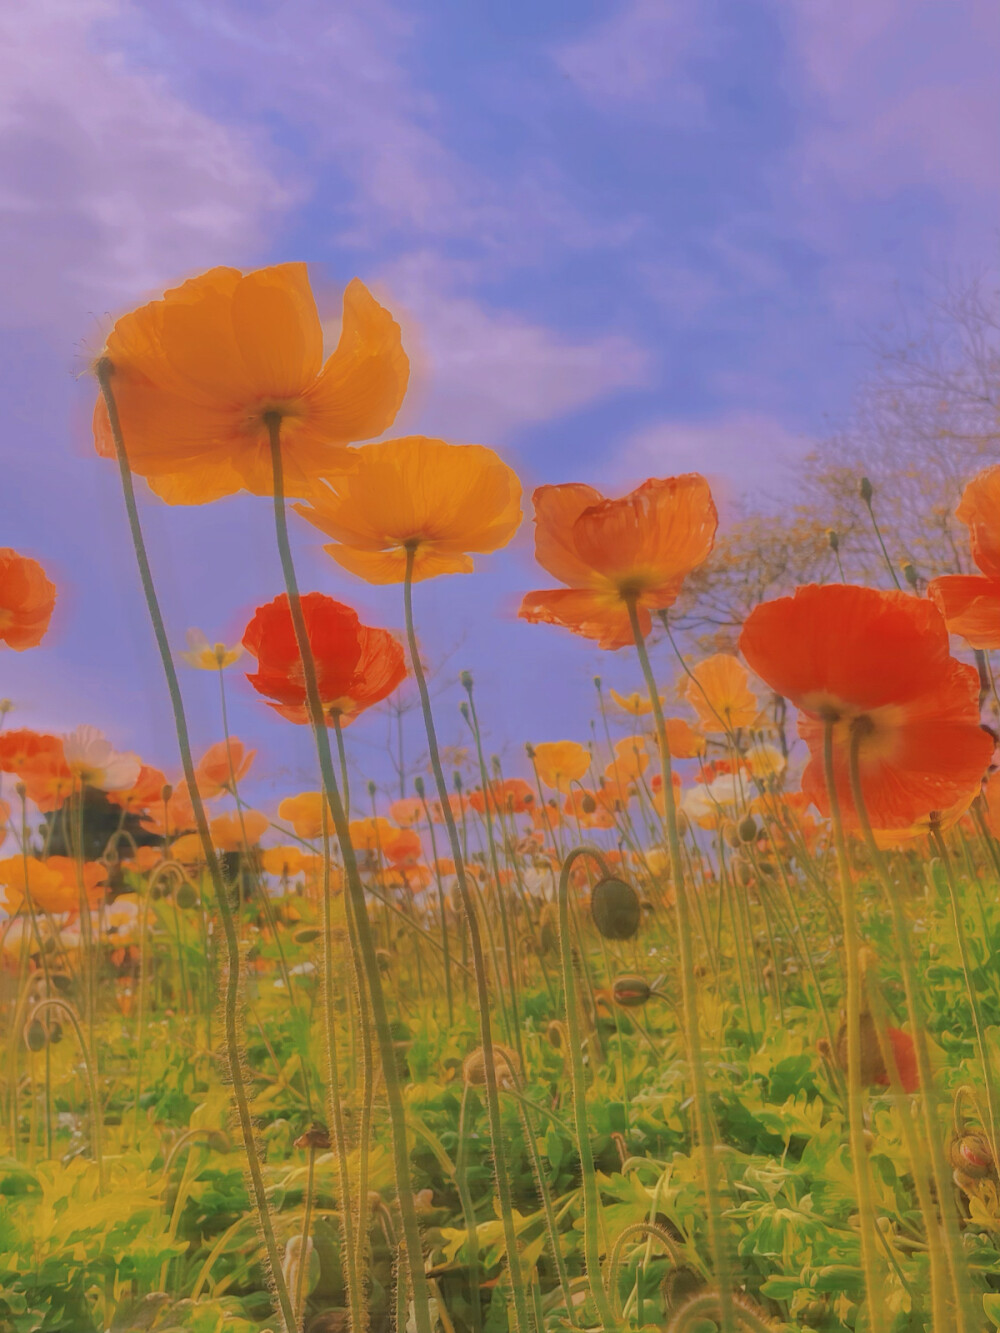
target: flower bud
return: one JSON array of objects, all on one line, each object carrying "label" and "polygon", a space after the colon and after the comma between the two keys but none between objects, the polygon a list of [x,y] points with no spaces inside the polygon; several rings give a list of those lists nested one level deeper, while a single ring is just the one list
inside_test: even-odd
[{"label": "flower bud", "polygon": [[839,549],[840,541],[839,534],[833,528],[827,529],[826,534],[830,548],[836,553]]},{"label": "flower bud", "polygon": [[638,931],[641,915],[639,896],[633,886],[618,878],[606,877],[594,886],[591,897],[591,914],[599,932],[605,939],[624,940],[633,938]]},{"label": "flower bud", "polygon": [[198,902],[198,897],[194,887],[186,880],[181,882],[174,894],[174,899],[176,906],[182,910],[189,910],[195,907]]},{"label": "flower bud", "polygon": [[747,815],[738,823],[737,830],[740,841],[744,843],[750,843],[755,841],[758,835],[758,827],[756,821],[752,815]]},{"label": "flower bud", "polygon": [[859,482],[858,489],[859,496],[866,505],[870,506],[873,497],[874,491],[872,484],[867,476],[862,476]]},{"label": "flower bud", "polygon": [[641,1007],[648,1001],[652,993],[650,986],[641,976],[632,974],[622,974],[614,979],[612,983],[612,997],[615,1003],[624,1008]]}]

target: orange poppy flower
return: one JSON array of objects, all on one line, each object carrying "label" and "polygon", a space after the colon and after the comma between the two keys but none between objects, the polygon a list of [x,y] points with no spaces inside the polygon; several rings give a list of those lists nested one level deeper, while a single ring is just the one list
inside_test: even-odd
[{"label": "orange poppy flower", "polygon": [[624,784],[636,783],[650,762],[649,753],[640,739],[629,737],[620,741],[615,745],[613,761],[606,770],[605,775],[606,779]]},{"label": "orange poppy flower", "polygon": [[25,727],[0,733],[0,772],[14,773],[20,777],[24,771],[30,764],[53,755],[63,757],[63,741],[55,736],[36,732]]},{"label": "orange poppy flower", "polygon": [[57,745],[40,750],[33,759],[23,763],[18,773],[25,786],[27,796],[42,813],[50,813],[63,805],[73,791],[76,780],[65,757],[61,740]]},{"label": "orange poppy flower", "polygon": [[982,575],[948,575],[932,580],[928,586],[928,595],[934,600],[944,617],[950,632],[961,635],[972,648],[989,649],[1000,647],[1000,466],[993,465],[980,473],[966,486],[955,515],[969,527],[972,556]]},{"label": "orange poppy flower", "polygon": [[[633,717],[646,716],[652,712],[652,704],[648,696],[637,692],[633,692],[626,696],[621,694],[612,688],[609,692],[612,700],[622,711]],[[660,695],[660,703],[664,703],[664,698]]]},{"label": "orange poppy flower", "polygon": [[158,804],[162,805],[162,795],[166,782],[166,777],[160,770],[143,764],[140,768],[138,776],[132,787],[126,789],[107,791],[108,799],[126,811],[135,813],[145,811]]},{"label": "orange poppy flower", "polygon": [[233,783],[241,781],[249,771],[256,754],[255,750],[246,751],[241,740],[231,737],[228,742],[224,740],[212,745],[201,758],[196,771],[198,789],[204,799],[211,799],[226,791],[230,791]]},{"label": "orange poppy flower", "polygon": [[331,478],[310,495],[311,505],[296,505],[298,512],[335,541],[324,548],[342,567],[373,584],[399,583],[404,580],[407,548],[414,549],[413,580],[418,581],[444,574],[473,571],[472,553],[489,553],[507,545],[521,522],[521,485],[515,473],[490,449],[477,445],[455,445],[421,436],[410,436],[369,445],[356,452],[357,467],[350,473]]},{"label": "orange poppy flower", "polygon": [[697,713],[701,727],[708,733],[723,733],[752,725],[759,714],[759,703],[749,687],[747,670],[737,658],[725,653],[717,653],[693,667],[686,691],[686,697]]},{"label": "orange poppy flower", "polygon": [[[282,800],[278,807],[278,817],[291,824],[297,836],[309,840],[315,840],[323,834],[323,796],[321,792],[305,792]],[[333,829],[332,813],[327,805],[327,819],[329,831]]]},{"label": "orange poppy flower", "polygon": [[578,484],[539,487],[535,492],[536,558],[541,566],[566,586],[562,589],[526,594],[518,614],[529,622],[557,624],[598,642],[602,648],[620,648],[632,642],[627,603],[635,598],[641,630],[647,635],[651,626],[650,611],[672,606],[687,575],[710,555],[718,519],[707,481],[696,473],[668,479],[649,479],[623,499],[607,500],[589,486]]},{"label": "orange poppy flower", "polygon": [[55,913],[74,910],[78,903],[78,894],[69,899],[63,877],[57,868],[35,857],[16,855],[0,860],[0,887],[3,891],[3,901],[8,912],[12,914],[18,910],[25,899],[27,889],[36,908]]},{"label": "orange poppy flower", "polygon": [[701,757],[705,754],[707,747],[705,736],[684,719],[675,717],[665,718],[665,726],[669,750],[672,757],[678,759],[688,759]]},{"label": "orange poppy flower", "polygon": [[[664,815],[664,806],[662,796],[663,785],[661,773],[655,773],[650,780],[650,787],[652,804],[654,808],[660,815]],[[671,775],[671,784],[676,801],[680,794],[682,785],[680,776],[674,771]]]},{"label": "orange poppy flower", "polygon": [[563,807],[564,814],[573,816],[583,828],[612,828],[614,823],[608,801],[600,799],[600,793],[575,787],[568,795]]},{"label": "orange poppy flower", "polygon": [[[232,268],[214,268],[118,320],[107,341],[105,356],[112,362],[114,392],[130,466],[169,504],[201,504],[244,489],[261,496],[273,493],[268,416],[280,416],[285,488],[288,495],[309,496],[318,476],[350,465],[349,443],[378,436],[392,424],[404,398],[409,366],[395,321],[356,278],[345,290],[342,331],[336,350],[323,362],[323,333],[304,263],[286,263],[244,274]],[[98,398],[93,420],[97,451],[104,456],[115,457],[103,396]]]},{"label": "orange poppy flower", "polygon": [[388,861],[395,866],[415,865],[423,856],[423,848],[420,837],[412,829],[394,829],[383,839],[382,850]]},{"label": "orange poppy flower", "polygon": [[993,750],[993,740],[979,725],[978,672],[949,656],[947,627],[934,604],[904,594],[843,585],[810,585],[789,596],[757,606],[747,619],[740,638],[740,650],[755,672],[800,709],[799,732],[812,754],[802,780],[802,790],[825,815],[830,809],[823,772],[824,721],[833,723],[834,780],[845,825],[853,828],[859,821],[850,792],[849,761],[852,731],[859,731],[859,778],[871,826],[884,829],[905,828],[934,810],[946,810],[982,780]]},{"label": "orange poppy flower", "polygon": [[245,844],[251,847],[256,845],[270,826],[267,816],[260,812],[246,808],[242,813],[242,822],[239,814],[235,812],[221,814],[210,821],[210,828],[213,844],[218,851],[227,852],[243,851]]},{"label": "orange poppy flower", "polygon": [[349,826],[352,845],[359,851],[374,853],[397,831],[386,818],[373,816],[351,822]]},{"label": "orange poppy flower", "polygon": [[[508,814],[522,814],[532,809],[536,801],[536,795],[529,783],[520,778],[513,778],[491,783],[489,791],[489,801],[491,812],[495,813],[499,811]],[[486,810],[486,801],[482,788],[477,788],[469,796],[468,803],[477,813],[484,814]]]},{"label": "orange poppy flower", "polygon": [[304,867],[304,857],[300,850],[293,846],[282,845],[261,850],[261,862],[265,872],[280,878],[289,878],[300,872]]},{"label": "orange poppy flower", "polygon": [[390,807],[390,814],[393,820],[402,827],[409,827],[422,821],[425,817],[424,805],[420,800],[413,798],[403,798],[394,802]]},{"label": "orange poppy flower", "polygon": [[[79,890],[78,865],[75,858],[60,856],[49,856],[45,863],[47,868],[60,875],[64,890],[62,907],[47,907],[51,911],[77,911],[79,907]],[[83,888],[87,901],[92,908],[96,908],[106,895],[107,868],[102,862],[84,862],[82,869]]]},{"label": "orange poppy flower", "polygon": [[55,605],[56,589],[38,562],[9,548],[0,548],[0,642],[19,652],[38,645],[47,631]]},{"label": "orange poppy flower", "polygon": [[145,820],[153,831],[165,836],[172,835],[195,828],[195,819],[193,805],[185,782],[182,779],[172,791],[166,803],[162,798],[162,788],[159,798],[150,802]]},{"label": "orange poppy flower", "polygon": [[572,741],[556,742],[542,742],[534,747],[534,760],[540,781],[547,787],[566,792],[571,782],[580,780],[591,766],[591,752],[584,746]]},{"label": "orange poppy flower", "polygon": [[[316,667],[318,690],[328,724],[339,718],[345,726],[364,710],[389,696],[407,675],[402,646],[389,631],[362,625],[354,610],[321,593],[308,593],[301,598],[306,630]],[[286,593],[258,609],[243,635],[243,644],[258,661],[258,671],[246,677],[259,693],[270,697],[270,706],[291,721],[301,724],[309,722],[302,665]]]}]

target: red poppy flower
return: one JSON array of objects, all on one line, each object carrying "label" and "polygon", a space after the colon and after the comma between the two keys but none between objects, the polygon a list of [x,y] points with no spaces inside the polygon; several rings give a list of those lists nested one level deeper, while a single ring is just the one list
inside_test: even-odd
[{"label": "red poppy flower", "polygon": [[[321,593],[308,593],[301,599],[308,640],[315,661],[320,700],[328,723],[338,716],[345,725],[362,711],[386,698],[406,676],[402,646],[389,631],[362,625],[354,610]],[[243,644],[258,661],[258,671],[246,677],[259,693],[268,697],[272,707],[293,722],[309,722],[302,664],[294,631],[287,595],[283,594],[258,609],[243,635]]]},{"label": "red poppy flower", "polygon": [[[888,1026],[886,1033],[892,1048],[901,1087],[908,1094],[916,1091],[920,1087],[913,1039],[905,1031]],[[887,1070],[877,1077],[875,1081],[878,1086],[891,1086],[891,1080]]]},{"label": "red poppy flower", "polygon": [[846,826],[859,824],[850,789],[849,758],[853,735],[858,735],[859,779],[871,826],[883,829],[904,828],[931,812],[945,810],[979,784],[990,761],[994,741],[979,725],[978,672],[950,657],[946,624],[933,604],[902,593],[841,585],[810,585],[789,596],[757,606],[745,622],[739,646],[754,672],[800,709],[799,731],[812,756],[803,776],[802,791],[827,815],[829,804],[823,768],[824,727],[833,724],[834,782]]},{"label": "red poppy flower", "polygon": [[[535,793],[529,783],[518,777],[491,784],[489,791],[489,803],[493,814],[499,811],[509,814],[521,814],[531,809],[536,799]],[[482,788],[477,788],[470,794],[469,803],[474,810],[481,814],[485,813],[486,801]]]},{"label": "red poppy flower", "polygon": [[39,644],[48,629],[56,598],[56,589],[38,562],[9,548],[0,548],[0,642],[19,652]]},{"label": "red poppy flower", "polygon": [[938,606],[951,632],[963,636],[972,648],[989,649],[1000,647],[1000,466],[992,466],[977,475],[966,487],[955,515],[969,527],[972,557],[982,574],[978,575],[948,575],[932,580],[928,587],[928,594]]}]

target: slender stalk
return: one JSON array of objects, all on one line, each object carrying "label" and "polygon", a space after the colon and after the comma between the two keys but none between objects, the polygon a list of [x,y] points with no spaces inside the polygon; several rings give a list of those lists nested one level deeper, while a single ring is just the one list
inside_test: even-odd
[{"label": "slender stalk", "polygon": [[615,1330],[616,1322],[603,1280],[600,1259],[598,1224],[600,1205],[593,1151],[587,1119],[584,1068],[573,964],[569,896],[570,872],[576,860],[584,856],[593,857],[604,875],[610,874],[602,853],[595,847],[584,844],[569,851],[562,864],[558,889],[559,936],[567,1026],[575,1126],[581,1165],[584,1212],[584,1259],[588,1280],[600,1320],[605,1330]]},{"label": "slender stalk", "polygon": [[487,1108],[497,1182],[499,1202],[512,1285],[516,1326],[520,1333],[529,1333],[531,1327],[513,1217],[513,1204],[506,1161],[490,1015],[491,1007],[485,959],[475,905],[469,886],[462,846],[452,811],[440,757],[429,692],[417,645],[412,608],[412,578],[416,546],[407,545],[404,583],[404,611],[411,667],[418,687],[431,765],[449,838],[463,908],[467,924],[476,988],[477,1006],[483,1055]]},{"label": "slender stalk", "polygon": [[661,702],[639,619],[635,596],[625,601],[636,648],[653,711],[660,753],[664,816],[672,872],[682,987],[684,1030],[694,1095],[695,1124],[704,1162],[709,1238],[718,1282],[722,1333],[735,1333],[731,1264],[721,1214],[718,1162],[716,1156],[708,1085],[703,1062],[696,987],[691,907],[684,875],[669,747]]},{"label": "slender stalk", "polygon": [[418,1220],[409,1171],[409,1157],[404,1108],[383,989],[362,886],[347,818],[334,772],[331,748],[318,689],[316,665],[307,631],[289,541],[285,508],[283,466],[280,443],[280,415],[269,414],[267,422],[270,436],[276,540],[286,586],[292,622],[302,664],[307,706],[316,743],[323,785],[341,847],[345,873],[376,1030],[387,1097],[397,1191],[414,1300],[417,1333],[431,1333],[428,1292]]},{"label": "slender stalk", "polygon": [[885,1282],[876,1259],[875,1219],[866,1147],[861,1075],[861,1028],[862,982],[859,952],[860,946],[854,881],[849,862],[834,771],[833,734],[835,718],[824,719],[824,774],[831,814],[840,877],[847,989],[846,1002],[847,1055],[847,1100],[850,1150],[858,1200],[862,1264],[868,1300],[868,1324],[873,1331],[888,1327],[883,1297]]},{"label": "slender stalk", "polygon": [[852,722],[849,755],[849,772],[851,795],[863,837],[891,913],[913,1042],[919,1082],[919,1098],[935,1188],[940,1204],[946,1244],[946,1252],[955,1294],[954,1333],[963,1333],[976,1327],[976,1316],[971,1312],[965,1260],[954,1214],[945,1204],[951,1188],[951,1174],[945,1159],[941,1132],[933,1102],[934,1078],[927,1044],[925,1022],[911,944],[910,928],[881,851],[875,840],[867,813],[860,773],[860,744],[871,724],[863,715]]},{"label": "slender stalk", "polygon": [[307,1293],[306,1274],[308,1267],[308,1250],[313,1193],[315,1162],[315,1147],[310,1144],[308,1148],[308,1159],[302,1227],[299,1250],[296,1282],[295,1305],[297,1320],[301,1323]]},{"label": "slender stalk", "polygon": [[[357,1260],[353,1227],[354,1219],[348,1164],[348,1151],[341,1094],[334,994],[333,932],[331,906],[331,874],[327,808],[324,800],[322,811],[324,859],[322,889],[323,949],[323,1016],[326,1041],[328,1097],[338,1169],[344,1274],[351,1319],[351,1329],[358,1333],[364,1328],[363,1296]],[[312,1149],[310,1149],[310,1169],[312,1165]]]},{"label": "slender stalk", "polygon": [[210,872],[226,943],[228,967],[224,1001],[226,1046],[232,1087],[246,1155],[254,1202],[264,1243],[269,1280],[273,1285],[285,1333],[295,1333],[295,1320],[290,1295],[283,1275],[249,1106],[239,1028],[240,954],[235,923],[212,842],[206,814],[198,788],[182,696],[152,576],[138,514],[130,469],[112,387],[113,365],[108,357],[102,357],[95,368],[107,410],[118,463],[129,525],[141,581],[168,688],[185,779],[206,863]]}]

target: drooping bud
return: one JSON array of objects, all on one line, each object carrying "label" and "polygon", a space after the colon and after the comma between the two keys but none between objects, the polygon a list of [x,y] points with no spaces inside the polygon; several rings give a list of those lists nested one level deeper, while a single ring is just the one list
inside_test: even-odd
[{"label": "drooping bud", "polygon": [[598,930],[605,939],[621,940],[632,939],[636,934],[640,925],[641,913],[639,896],[634,887],[623,880],[613,877],[606,877],[594,886],[591,897],[591,914]]},{"label": "drooping bud", "polygon": [[[519,1070],[518,1058],[515,1052],[502,1044],[493,1042],[493,1065],[498,1086],[510,1089],[516,1087]],[[486,1061],[483,1047],[478,1047],[467,1056],[463,1064],[463,1078],[466,1084],[473,1086],[484,1086],[486,1082]]]},{"label": "drooping bud", "polygon": [[758,835],[758,827],[756,821],[752,815],[746,815],[739,823],[737,827],[738,835],[741,842],[746,843],[750,843],[755,841]]}]

